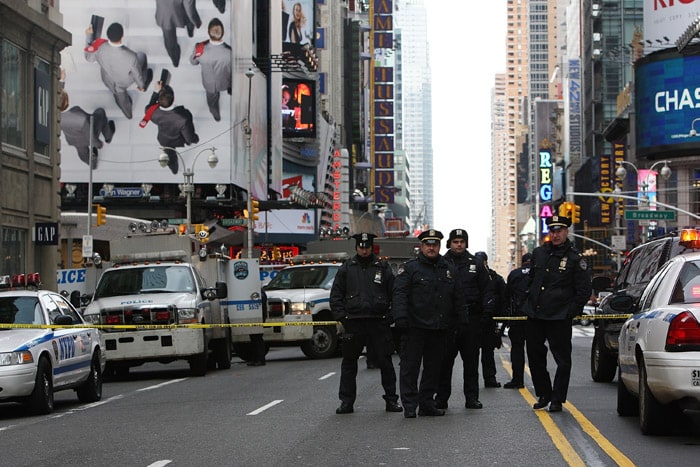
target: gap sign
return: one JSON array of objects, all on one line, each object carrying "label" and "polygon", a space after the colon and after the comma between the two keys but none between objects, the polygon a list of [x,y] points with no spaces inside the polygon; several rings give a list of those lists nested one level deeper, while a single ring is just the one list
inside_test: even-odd
[{"label": "gap sign", "polygon": [[663,211],[655,210],[646,211],[632,210],[634,211],[626,210],[623,217],[627,220],[676,220],[676,211]]}]

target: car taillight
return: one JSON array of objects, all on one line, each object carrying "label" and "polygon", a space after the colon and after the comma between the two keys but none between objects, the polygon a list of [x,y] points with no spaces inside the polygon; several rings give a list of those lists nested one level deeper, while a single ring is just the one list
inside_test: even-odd
[{"label": "car taillight", "polygon": [[665,351],[681,351],[700,350],[700,325],[693,315],[689,311],[684,311],[675,317],[671,322],[667,333]]},{"label": "car taillight", "polygon": [[119,324],[120,323],[120,319],[119,315],[115,314],[111,315],[107,315],[106,318],[106,324],[113,325]]}]

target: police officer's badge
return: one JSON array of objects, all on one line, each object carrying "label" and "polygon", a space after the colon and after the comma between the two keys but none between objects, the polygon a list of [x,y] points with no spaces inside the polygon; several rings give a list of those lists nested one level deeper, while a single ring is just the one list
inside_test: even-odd
[{"label": "police officer's badge", "polygon": [[404,264],[400,264],[398,267],[397,274],[398,275],[402,274],[405,270]]},{"label": "police officer's badge", "polygon": [[563,257],[560,262],[559,269],[560,270],[562,271],[566,269],[567,262],[568,258],[567,257]]},{"label": "police officer's badge", "polygon": [[446,275],[447,279],[452,279],[451,271],[449,269],[446,271]]}]

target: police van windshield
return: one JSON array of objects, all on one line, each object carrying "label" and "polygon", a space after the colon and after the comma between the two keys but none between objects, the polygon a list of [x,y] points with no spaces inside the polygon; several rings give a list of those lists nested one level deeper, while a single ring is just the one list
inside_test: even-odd
[{"label": "police van windshield", "polygon": [[265,290],[280,290],[310,288],[317,288],[330,289],[338,269],[338,267],[320,266],[309,266],[307,267],[296,267],[283,269],[277,275],[265,288]]},{"label": "police van windshield", "polygon": [[194,279],[188,267],[184,266],[149,266],[140,268],[118,269],[105,272],[102,276],[95,293],[95,299],[123,295],[129,295],[151,293],[161,293],[190,292],[195,290]]}]

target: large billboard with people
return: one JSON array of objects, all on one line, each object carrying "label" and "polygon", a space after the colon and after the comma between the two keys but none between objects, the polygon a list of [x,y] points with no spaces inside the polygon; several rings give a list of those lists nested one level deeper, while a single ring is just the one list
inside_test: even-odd
[{"label": "large billboard with people", "polygon": [[[251,159],[266,163],[266,110],[264,76],[247,79],[245,72],[253,63],[235,57],[244,56],[241,43],[250,48],[252,6],[242,6],[235,11],[230,0],[207,2],[160,0],[149,2],[88,2],[76,0],[62,0],[61,5],[65,28],[73,34],[73,44],[62,52],[62,75],[65,93],[62,97],[62,115],[61,182],[88,182],[92,160],[92,177],[95,182],[124,183],[181,183],[185,170],[192,169],[196,174],[195,183],[232,183],[247,187],[247,146],[242,129],[248,107],[252,130]],[[254,169],[254,196],[267,198],[267,165]],[[214,147],[218,162],[214,170],[206,163]],[[90,133],[90,115],[93,127],[92,139]]]},{"label": "large billboard with people", "polygon": [[638,156],[656,158],[688,155],[700,153],[700,56],[693,54],[680,54],[673,49],[649,55],[635,62],[636,149]]}]

